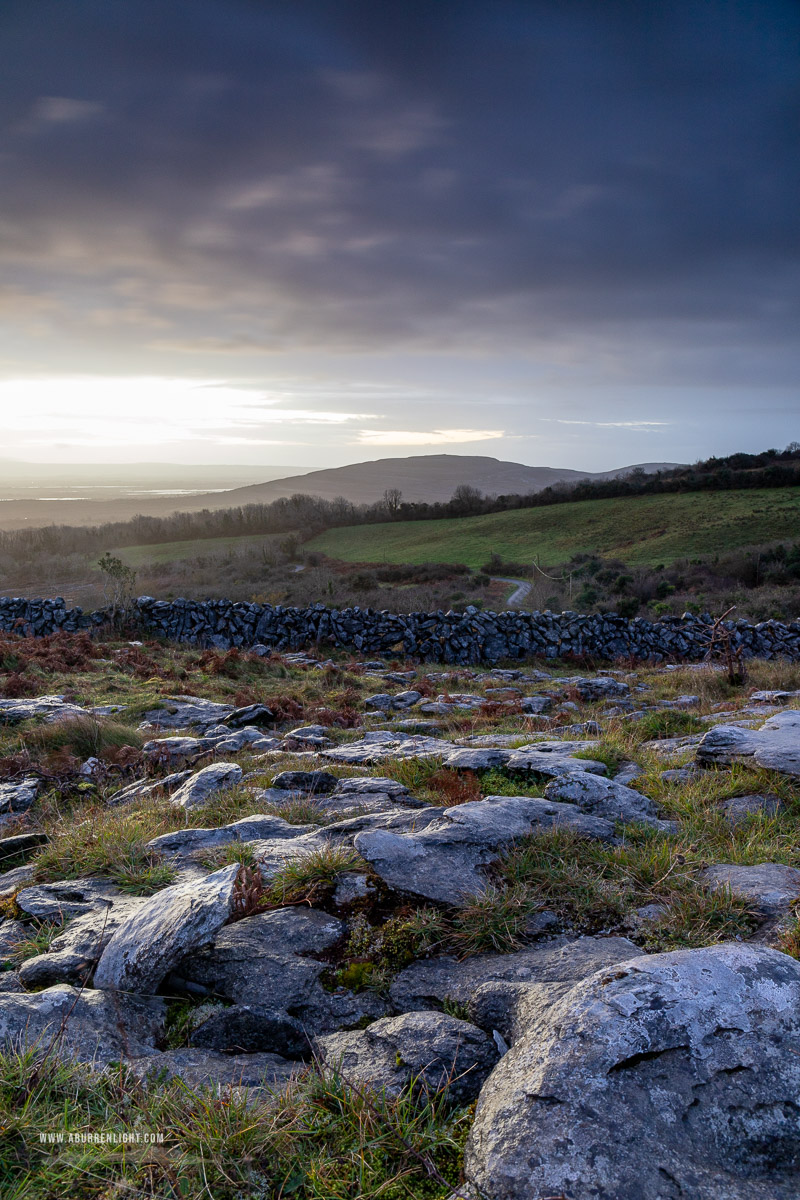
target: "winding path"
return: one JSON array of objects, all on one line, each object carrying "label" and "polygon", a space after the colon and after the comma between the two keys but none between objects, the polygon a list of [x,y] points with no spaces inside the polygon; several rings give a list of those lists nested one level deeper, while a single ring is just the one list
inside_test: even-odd
[{"label": "winding path", "polygon": [[530,593],[532,585],[530,581],[523,580],[504,577],[492,577],[493,582],[502,582],[510,585],[514,585],[515,589],[506,601],[507,607],[521,607],[527,599]]}]

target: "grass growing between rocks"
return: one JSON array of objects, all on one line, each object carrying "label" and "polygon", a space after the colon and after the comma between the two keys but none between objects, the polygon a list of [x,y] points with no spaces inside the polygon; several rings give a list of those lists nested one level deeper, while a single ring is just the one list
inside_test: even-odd
[{"label": "grass growing between rocks", "polygon": [[94,877],[108,878],[123,890],[138,895],[147,895],[173,883],[175,872],[146,846],[149,841],[163,832],[183,827],[184,813],[154,805],[145,805],[123,813],[96,803],[70,806],[50,824],[51,843],[41,850],[33,862],[34,879],[38,882]]},{"label": "grass growing between rocks", "polygon": [[648,951],[707,945],[717,941],[749,936],[757,924],[746,901],[726,893],[709,893],[698,885],[695,872],[707,862],[695,847],[642,830],[629,828],[625,842],[612,846],[580,839],[566,830],[551,831],[524,840],[505,857],[500,873],[511,889],[523,889],[530,903],[552,911],[579,931],[594,932],[610,927],[615,928],[638,908],[655,904],[666,908],[662,916],[643,930],[643,940]]},{"label": "grass growing between rocks", "polygon": [[[471,1119],[471,1109],[451,1109],[442,1093],[421,1099],[390,1100],[349,1084],[334,1072],[310,1069],[279,1092],[245,1096],[233,1089],[194,1089],[178,1081],[156,1081],[148,1087],[120,1068],[94,1076],[79,1066],[47,1062],[38,1068],[33,1054],[0,1056],[0,1192],[6,1200],[48,1200],[69,1194],[79,1200],[115,1200],[130,1196],[139,1200],[244,1200],[352,1200],[443,1200],[458,1186],[463,1148]],[[142,1142],[99,1145],[80,1143],[80,1136],[100,1133],[139,1136]],[[51,1135],[55,1144],[40,1141],[40,1134]]]},{"label": "grass growing between rocks", "polygon": [[265,892],[265,900],[272,905],[290,904],[302,901],[313,903],[332,891],[340,875],[353,871],[369,871],[368,867],[356,852],[346,847],[329,846],[311,852],[292,860],[288,860],[272,878]]}]

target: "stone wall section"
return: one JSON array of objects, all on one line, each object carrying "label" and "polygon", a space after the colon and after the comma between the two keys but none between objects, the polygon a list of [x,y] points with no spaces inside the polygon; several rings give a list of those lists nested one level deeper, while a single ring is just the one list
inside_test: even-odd
[{"label": "stone wall section", "polygon": [[[278,650],[299,650],[315,645],[348,648],[362,656],[410,657],[450,663],[470,663],[585,655],[610,660],[631,657],[644,660],[701,660],[708,649],[708,618],[688,614],[651,621],[608,614],[592,614],[510,611],[495,613],[469,608],[463,613],[442,612],[400,614],[356,607],[338,610],[319,604],[305,609],[216,600],[202,602],[179,599],[170,602],[142,596],[127,609],[126,626],[142,635],[221,649],[261,645]],[[99,629],[110,620],[109,609],[85,613],[79,607],[67,608],[63,599],[0,598],[0,629],[37,637],[55,632]],[[754,624],[741,620],[727,623],[735,647],[742,647],[743,657],[800,659],[800,622],[785,623],[774,620]]]}]

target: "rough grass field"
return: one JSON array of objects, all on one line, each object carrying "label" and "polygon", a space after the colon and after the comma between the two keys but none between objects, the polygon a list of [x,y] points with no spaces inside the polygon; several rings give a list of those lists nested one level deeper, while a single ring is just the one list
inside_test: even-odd
[{"label": "rough grass field", "polygon": [[202,557],[222,555],[228,552],[237,553],[243,551],[270,549],[276,539],[276,535],[258,534],[203,539],[199,538],[181,541],[129,546],[115,549],[110,552],[118,556],[128,565],[135,569],[154,563],[170,563]]},{"label": "rough grass field", "polygon": [[513,561],[529,561],[539,556],[543,563],[560,563],[581,552],[648,566],[771,542],[795,534],[800,520],[800,488],[660,495],[578,502],[464,518],[382,524],[332,529],[307,542],[307,548],[346,561],[389,563],[459,562],[479,568],[493,552]]}]

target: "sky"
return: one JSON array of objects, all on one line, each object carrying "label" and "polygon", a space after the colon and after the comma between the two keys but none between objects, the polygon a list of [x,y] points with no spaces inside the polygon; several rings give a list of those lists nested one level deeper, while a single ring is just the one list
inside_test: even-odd
[{"label": "sky", "polygon": [[775,0],[401,0],[1,0],[0,37],[0,455],[29,461],[238,463],[325,467],[389,456],[449,452],[589,470],[783,446],[800,436],[800,4]]}]

